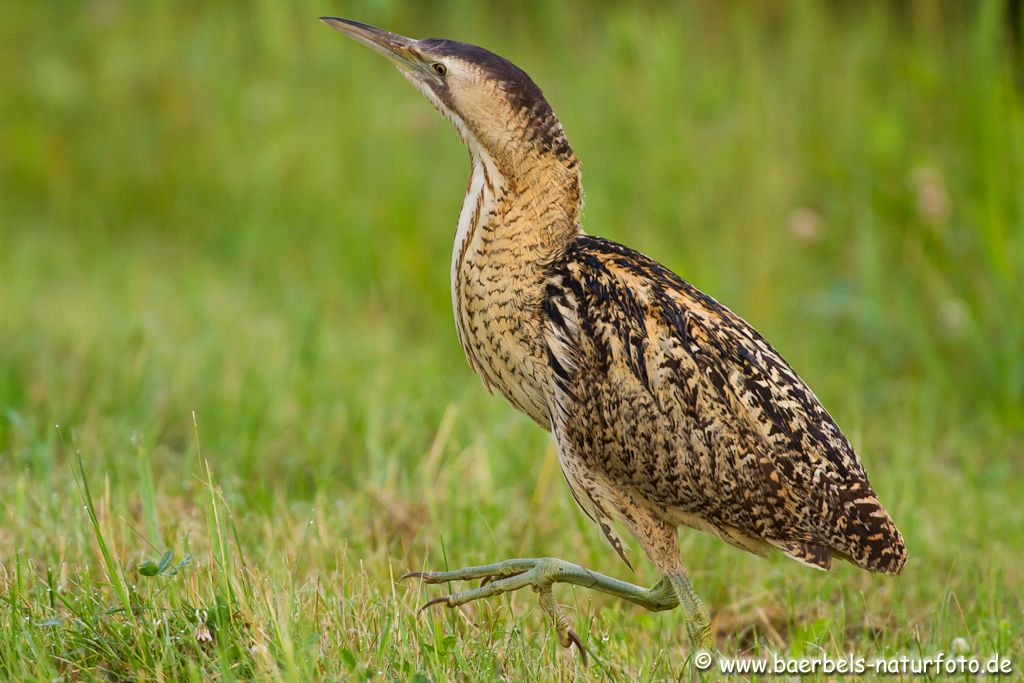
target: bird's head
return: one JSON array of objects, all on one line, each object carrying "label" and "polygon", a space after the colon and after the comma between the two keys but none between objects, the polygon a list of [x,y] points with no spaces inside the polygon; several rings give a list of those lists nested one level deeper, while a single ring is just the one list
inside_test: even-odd
[{"label": "bird's head", "polygon": [[389,59],[408,80],[443,114],[453,122],[474,158],[484,154],[500,166],[515,166],[535,160],[557,161],[571,169],[576,167],[575,158],[558,121],[540,89],[525,72],[509,61],[483,48],[450,40],[432,38],[415,40],[361,23],[339,18],[321,17],[324,22]]}]

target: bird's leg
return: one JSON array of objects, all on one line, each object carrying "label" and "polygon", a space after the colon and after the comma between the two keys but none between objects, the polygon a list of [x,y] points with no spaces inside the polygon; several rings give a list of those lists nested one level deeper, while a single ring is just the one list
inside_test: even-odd
[{"label": "bird's leg", "polygon": [[676,597],[676,604],[681,604],[684,610],[687,633],[692,649],[709,649],[712,643],[709,611],[697,595],[681,562],[677,527],[650,510],[642,507],[634,507],[625,519],[626,524],[649,558],[663,573],[662,583],[671,588]]},{"label": "bird's leg", "polygon": [[671,577],[664,577],[650,589],[625,582],[584,568],[578,565],[554,558],[526,559],[512,559],[497,563],[442,572],[411,572],[401,578],[419,578],[429,584],[478,579],[483,580],[482,586],[431,600],[423,608],[438,604],[456,607],[481,598],[489,597],[531,586],[539,593],[541,607],[552,617],[561,644],[566,647],[574,644],[584,653],[581,642],[557,604],[552,593],[552,584],[565,583],[593,589],[624,599],[652,611],[669,610],[679,605],[681,594]]},{"label": "bird's leg", "polygon": [[666,576],[685,612],[687,632],[692,646],[698,649],[709,649],[711,642],[711,629],[710,616],[708,610],[696,593],[688,577],[684,571]]}]

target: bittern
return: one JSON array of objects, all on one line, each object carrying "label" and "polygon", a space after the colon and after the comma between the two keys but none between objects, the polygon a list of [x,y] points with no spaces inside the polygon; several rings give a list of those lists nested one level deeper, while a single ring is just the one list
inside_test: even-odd
[{"label": "bittern", "polygon": [[515,64],[481,47],[445,39],[414,40],[344,18],[322,20],[386,57],[456,128],[469,152],[472,170],[456,230],[451,266],[451,291],[457,334],[469,363],[489,390],[497,389],[511,404],[553,435],[561,468],[573,497],[626,564],[630,563],[612,522],[622,522],[663,576],[652,588],[638,587],[558,559],[516,559],[452,571],[411,573],[429,584],[484,578],[483,585],[430,601],[452,607],[529,586],[536,590],[563,646],[584,647],[551,593],[553,584],[566,583],[609,593],[654,611],[682,606],[692,647],[709,646],[710,617],[684,570],[677,538],[680,525],[707,532],[741,549],[763,555],[774,549],[813,568],[829,570],[833,555],[875,572],[899,574],[907,558],[903,537],[873,491],[855,451],[818,399],[775,349],[743,319],[654,260],[615,242],[583,233],[581,169],[561,125],[539,87]]}]

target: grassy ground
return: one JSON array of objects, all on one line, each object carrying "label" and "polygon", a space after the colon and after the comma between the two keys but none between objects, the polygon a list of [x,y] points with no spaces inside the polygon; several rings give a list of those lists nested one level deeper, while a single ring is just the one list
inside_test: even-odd
[{"label": "grassy ground", "polygon": [[[532,593],[417,617],[416,606],[440,592],[394,581],[405,569],[464,565],[518,556],[555,555],[625,578],[630,575],[576,508],[563,482],[548,436],[483,389],[464,363],[449,317],[447,259],[468,165],[453,130],[380,59],[314,21],[317,14],[343,13],[411,35],[443,35],[481,43],[518,61],[544,86],[582,161],[588,193],[586,229],[639,247],[725,302],[764,332],[813,386],[858,448],[880,496],[905,533],[912,558],[899,579],[879,578],[845,565],[825,576],[779,558],[764,561],[684,531],[683,557],[715,617],[718,647],[725,653],[930,654],[963,637],[976,654],[1003,653],[1024,669],[1024,507],[1024,114],[999,3],[864,5],[706,3],[682,9],[532,2],[522,15],[488,11],[474,3],[348,6],[262,1],[234,5],[96,0],[78,3],[0,3],[0,618],[0,677],[15,679],[466,679],[677,678],[686,667],[687,647],[680,613],[651,614],[581,590],[559,591],[592,655],[589,669],[558,647]],[[656,578],[641,558],[634,579]]]}]

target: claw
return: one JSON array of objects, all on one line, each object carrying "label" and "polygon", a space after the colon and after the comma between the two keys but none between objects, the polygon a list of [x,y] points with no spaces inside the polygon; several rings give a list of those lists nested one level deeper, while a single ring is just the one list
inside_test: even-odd
[{"label": "claw", "polygon": [[427,572],[416,571],[412,571],[406,573],[400,577],[399,581],[404,581],[408,579],[415,578],[423,579],[427,576]]},{"label": "claw", "polygon": [[441,597],[432,599],[426,603],[418,610],[417,614],[420,614],[427,609],[432,606],[443,603],[447,605],[450,596],[443,596]]},{"label": "claw", "polygon": [[588,662],[588,654],[581,640],[575,631],[571,627],[567,631],[567,635],[571,643],[576,646],[580,654],[580,656],[584,666],[587,666]]}]

